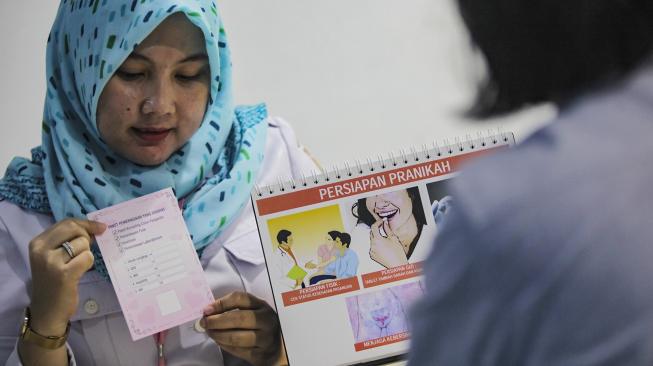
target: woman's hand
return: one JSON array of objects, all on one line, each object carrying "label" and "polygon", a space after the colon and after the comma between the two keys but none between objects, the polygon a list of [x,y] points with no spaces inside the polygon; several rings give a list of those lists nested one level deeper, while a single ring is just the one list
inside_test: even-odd
[{"label": "woman's hand", "polygon": [[380,220],[373,224],[370,230],[370,258],[386,268],[390,268],[407,264],[408,262],[403,246],[399,239],[394,233],[386,220]]},{"label": "woman's hand", "polygon": [[242,292],[233,292],[213,302],[213,303],[205,308],[202,323],[208,334],[223,350],[228,352],[255,365],[277,365],[281,361],[282,347],[279,321],[276,312],[264,301],[250,294]]},{"label": "woman's hand", "polygon": [[[77,219],[66,219],[52,226],[29,242],[29,254],[32,277],[32,294],[30,307],[31,317],[31,328],[39,334],[47,336],[60,336],[64,334],[69,320],[74,314],[78,304],[78,283],[84,273],[92,267],[94,258],[90,250],[90,244],[94,235],[104,232],[107,226],[99,222]],[[72,258],[62,246],[63,242],[68,242],[74,254]]]}]

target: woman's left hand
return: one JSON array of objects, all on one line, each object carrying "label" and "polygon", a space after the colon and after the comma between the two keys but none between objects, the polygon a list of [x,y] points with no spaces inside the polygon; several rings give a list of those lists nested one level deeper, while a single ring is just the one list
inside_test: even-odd
[{"label": "woman's left hand", "polygon": [[208,334],[223,350],[249,362],[254,365],[274,365],[278,364],[283,353],[279,321],[276,313],[265,301],[250,294],[242,292],[233,292],[213,302],[213,303],[205,308],[202,323]]}]

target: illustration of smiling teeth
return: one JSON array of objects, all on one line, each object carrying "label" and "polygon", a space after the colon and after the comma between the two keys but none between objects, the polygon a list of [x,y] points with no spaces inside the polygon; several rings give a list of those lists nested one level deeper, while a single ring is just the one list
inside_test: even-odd
[{"label": "illustration of smiling teeth", "polygon": [[392,210],[379,212],[377,212],[377,215],[382,218],[390,218],[395,215],[398,211],[398,209],[396,209]]}]

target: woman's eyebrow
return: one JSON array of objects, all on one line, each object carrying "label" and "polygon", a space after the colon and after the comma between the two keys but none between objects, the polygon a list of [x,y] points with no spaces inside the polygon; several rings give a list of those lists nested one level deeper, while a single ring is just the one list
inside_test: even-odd
[{"label": "woman's eyebrow", "polygon": [[[201,52],[199,53],[193,54],[185,58],[178,62],[178,63],[182,63],[198,61],[208,61],[208,56],[205,52]],[[128,57],[128,58],[137,59],[145,61],[149,63],[154,63],[151,59],[146,56],[134,51]]]},{"label": "woman's eyebrow", "polygon": [[138,53],[135,51],[133,51],[128,57],[128,59],[137,59],[145,61],[149,63],[152,63],[151,59],[150,59],[146,56]]},{"label": "woman's eyebrow", "polygon": [[179,63],[191,62],[198,61],[208,61],[208,56],[206,53],[202,52],[200,53],[194,54],[189,56],[178,62]]}]

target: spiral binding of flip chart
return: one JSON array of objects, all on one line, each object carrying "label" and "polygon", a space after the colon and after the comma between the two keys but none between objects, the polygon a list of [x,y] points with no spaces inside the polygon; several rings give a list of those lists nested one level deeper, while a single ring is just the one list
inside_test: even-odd
[{"label": "spiral binding of flip chart", "polygon": [[388,170],[402,167],[425,161],[436,160],[479,150],[483,150],[502,145],[514,145],[515,141],[513,132],[504,132],[499,128],[485,132],[477,132],[475,136],[468,134],[463,137],[445,138],[430,144],[425,144],[418,148],[412,147],[407,149],[401,149],[397,152],[389,152],[385,158],[381,155],[360,160],[348,161],[319,172],[313,171],[306,173],[302,173],[302,177],[298,180],[291,178],[280,177],[275,184],[261,186],[255,185],[252,195],[255,199],[267,197],[326,184],[359,177]]}]

